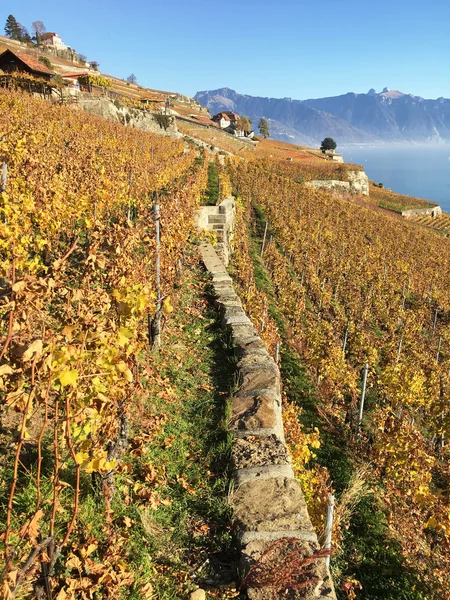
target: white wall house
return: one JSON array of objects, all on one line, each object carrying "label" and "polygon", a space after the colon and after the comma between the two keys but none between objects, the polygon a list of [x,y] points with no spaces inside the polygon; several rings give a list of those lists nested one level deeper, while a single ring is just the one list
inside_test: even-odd
[{"label": "white wall house", "polygon": [[53,32],[48,32],[41,35],[39,39],[40,43],[47,46],[52,46],[58,49],[63,50],[69,47],[65,44],[64,44],[60,36]]}]

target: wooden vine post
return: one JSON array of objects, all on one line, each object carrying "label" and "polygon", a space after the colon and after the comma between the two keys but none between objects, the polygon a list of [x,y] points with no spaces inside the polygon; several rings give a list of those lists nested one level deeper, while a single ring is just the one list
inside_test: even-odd
[{"label": "wooden vine post", "polygon": [[347,325],[344,334],[344,338],[343,342],[342,351],[345,357],[345,355],[347,344],[349,328],[349,322],[347,322]]},{"label": "wooden vine post", "polygon": [[261,250],[261,254],[260,252],[261,257],[263,256],[266,240],[267,235],[268,223],[266,220],[264,233],[263,240]]},{"label": "wooden vine post", "polygon": [[364,407],[364,403],[366,391],[367,380],[368,370],[369,366],[368,363],[365,363],[363,374],[362,386],[361,393],[359,410],[358,423],[358,435],[360,432]]},{"label": "wooden vine post", "polygon": [[155,238],[156,242],[155,265],[156,295],[157,295],[156,312],[151,324],[150,331],[151,348],[159,348],[161,344],[161,276],[160,272],[161,266],[161,251],[160,228],[160,208],[159,204],[154,204],[153,209],[153,217],[155,224]]},{"label": "wooden vine post", "polygon": [[[6,159],[4,157],[3,161],[1,173],[0,192],[5,192],[6,190],[6,186],[8,171],[8,163]],[[4,136],[3,135],[2,140],[2,141],[6,141],[6,137]]]}]

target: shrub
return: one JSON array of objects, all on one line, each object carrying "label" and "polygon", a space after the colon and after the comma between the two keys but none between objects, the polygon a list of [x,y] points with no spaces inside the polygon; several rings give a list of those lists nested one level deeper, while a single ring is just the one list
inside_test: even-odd
[{"label": "shrub", "polygon": [[39,59],[39,61],[47,67],[47,68],[52,69],[52,65],[48,57],[42,56],[40,56]]}]

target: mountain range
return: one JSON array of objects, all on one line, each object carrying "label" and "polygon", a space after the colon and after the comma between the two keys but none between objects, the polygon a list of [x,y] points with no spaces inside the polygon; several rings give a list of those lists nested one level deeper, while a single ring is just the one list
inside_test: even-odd
[{"label": "mountain range", "polygon": [[333,137],[339,144],[348,143],[437,142],[450,141],[450,99],[440,98],[432,100],[386,88],[378,94],[373,88],[366,94],[349,93],[337,96],[317,99],[297,100],[290,98],[270,98],[245,95],[228,88],[221,88],[214,90],[197,92],[195,98],[213,114],[227,110],[246,116],[253,121],[253,127],[257,128],[258,120],[263,116],[269,123],[271,137],[286,141],[309,145],[316,145],[325,137]]}]

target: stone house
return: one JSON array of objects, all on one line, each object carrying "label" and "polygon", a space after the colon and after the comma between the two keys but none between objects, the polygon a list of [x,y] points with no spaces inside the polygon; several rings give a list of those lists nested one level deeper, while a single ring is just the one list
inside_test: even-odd
[{"label": "stone house", "polygon": [[48,32],[41,35],[39,39],[40,43],[47,46],[51,46],[55,48],[60,50],[64,50],[69,47],[65,44],[64,44],[60,36],[53,32]]}]

